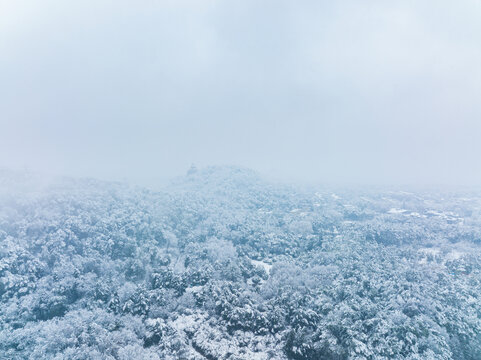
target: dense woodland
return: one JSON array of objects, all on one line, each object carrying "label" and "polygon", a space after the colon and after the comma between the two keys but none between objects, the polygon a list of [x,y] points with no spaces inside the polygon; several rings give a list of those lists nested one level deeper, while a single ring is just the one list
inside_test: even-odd
[{"label": "dense woodland", "polygon": [[481,360],[481,191],[471,190],[429,189],[410,191],[380,188],[374,189],[303,188],[266,182],[252,171],[230,167],[213,167],[200,170],[192,169],[185,175],[157,192],[121,183],[65,178],[46,181],[30,173],[5,171],[0,173],[0,359],[189,359],[193,360],[288,359],[298,360],[319,359],[431,359]]}]

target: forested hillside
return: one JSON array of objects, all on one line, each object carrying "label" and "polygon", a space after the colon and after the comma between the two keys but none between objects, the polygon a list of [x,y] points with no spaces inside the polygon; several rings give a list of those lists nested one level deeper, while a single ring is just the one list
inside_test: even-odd
[{"label": "forested hillside", "polygon": [[395,189],[356,189],[300,188],[266,182],[252,171],[230,167],[213,167],[192,171],[157,192],[120,183],[64,178],[45,181],[29,173],[2,171],[0,177],[0,359],[258,359],[430,359],[481,360],[481,191],[402,191]]}]

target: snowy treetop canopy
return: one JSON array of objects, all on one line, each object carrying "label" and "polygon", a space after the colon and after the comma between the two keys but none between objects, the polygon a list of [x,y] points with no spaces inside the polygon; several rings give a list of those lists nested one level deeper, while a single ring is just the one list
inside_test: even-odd
[{"label": "snowy treetop canopy", "polygon": [[254,171],[232,167],[214,167],[193,170],[159,191],[91,179],[46,179],[24,172],[0,171],[0,358],[19,359],[291,359],[481,359],[481,193],[475,191],[451,192],[409,192],[397,190],[298,188],[266,182]]}]

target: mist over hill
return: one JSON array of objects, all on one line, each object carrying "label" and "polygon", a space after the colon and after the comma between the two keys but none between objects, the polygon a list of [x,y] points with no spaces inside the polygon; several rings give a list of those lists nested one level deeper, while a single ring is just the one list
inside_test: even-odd
[{"label": "mist over hill", "polygon": [[476,190],[401,191],[397,189],[340,189],[299,187],[268,182],[251,170],[234,167],[210,167],[192,170],[158,191],[116,182],[68,178],[42,178],[32,173],[0,171],[0,358],[11,359],[306,359],[481,359],[481,192]]}]

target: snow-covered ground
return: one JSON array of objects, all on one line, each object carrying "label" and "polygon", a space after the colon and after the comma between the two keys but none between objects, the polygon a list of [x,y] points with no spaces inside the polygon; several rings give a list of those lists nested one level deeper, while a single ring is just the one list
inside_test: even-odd
[{"label": "snow-covered ground", "polygon": [[269,275],[273,265],[267,263],[262,261],[255,260],[251,260],[251,263],[256,266],[263,268],[266,272]]}]

